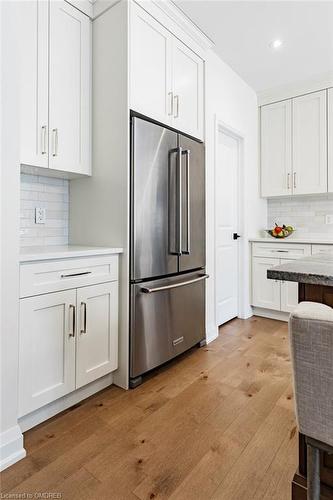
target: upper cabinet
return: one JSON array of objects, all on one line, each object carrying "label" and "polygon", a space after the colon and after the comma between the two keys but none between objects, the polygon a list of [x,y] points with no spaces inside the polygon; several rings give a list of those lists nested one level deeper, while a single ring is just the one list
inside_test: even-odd
[{"label": "upper cabinet", "polygon": [[203,87],[204,61],[194,52],[138,5],[131,3],[130,88],[131,89],[130,102],[131,109],[197,138],[203,138]]},{"label": "upper cabinet", "polygon": [[[288,195],[325,193],[333,190],[333,180],[328,186],[328,164],[327,135],[329,139],[329,151],[332,147],[333,142],[332,135],[332,127],[328,126],[327,105],[327,92],[329,96],[329,113],[332,114],[331,91],[323,90],[261,107],[261,194],[265,197],[281,196]],[[329,157],[333,154],[329,152]]]},{"label": "upper cabinet", "polygon": [[291,194],[292,184],[292,156],[292,149],[291,145],[292,141],[291,134],[291,100],[287,100],[262,107],[261,112],[261,184],[262,196],[266,197]]},{"label": "upper cabinet", "polygon": [[328,191],[333,193],[333,87],[328,90]]},{"label": "upper cabinet", "polygon": [[91,21],[87,16],[63,0],[33,0],[28,2],[22,2],[25,13],[22,24],[24,32],[22,48],[21,131],[21,164],[43,167],[76,174],[91,174]]},{"label": "upper cabinet", "polygon": [[327,128],[326,105],[326,90],[321,91],[298,97],[293,99],[293,194],[304,194],[323,193],[327,192]]}]

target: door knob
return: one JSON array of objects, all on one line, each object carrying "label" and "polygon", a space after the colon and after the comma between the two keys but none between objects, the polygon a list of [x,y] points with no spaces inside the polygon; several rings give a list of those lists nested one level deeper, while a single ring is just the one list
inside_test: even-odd
[{"label": "door knob", "polygon": [[239,234],[235,233],[233,233],[233,239],[236,240],[241,237]]}]

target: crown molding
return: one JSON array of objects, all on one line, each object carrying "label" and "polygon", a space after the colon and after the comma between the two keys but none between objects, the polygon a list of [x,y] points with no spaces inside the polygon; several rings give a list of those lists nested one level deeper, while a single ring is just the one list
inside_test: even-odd
[{"label": "crown molding", "polygon": [[303,95],[333,87],[333,72],[328,72],[323,74],[315,76],[309,80],[296,82],[289,84],[265,90],[257,93],[258,101],[258,105],[261,106]]},{"label": "crown molding", "polygon": [[183,32],[204,51],[208,50],[214,46],[214,42],[179,8],[172,0],[133,0],[145,10],[162,23],[163,25],[177,36],[181,36],[177,32]]}]

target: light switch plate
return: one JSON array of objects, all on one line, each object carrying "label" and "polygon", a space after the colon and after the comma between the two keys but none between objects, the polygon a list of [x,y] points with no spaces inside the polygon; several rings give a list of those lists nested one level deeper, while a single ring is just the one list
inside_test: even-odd
[{"label": "light switch plate", "polygon": [[327,214],[325,218],[325,223],[326,225],[330,225],[333,224],[333,214]]},{"label": "light switch plate", "polygon": [[46,210],[45,208],[37,207],[35,209],[35,223],[38,224],[45,224],[46,218]]}]

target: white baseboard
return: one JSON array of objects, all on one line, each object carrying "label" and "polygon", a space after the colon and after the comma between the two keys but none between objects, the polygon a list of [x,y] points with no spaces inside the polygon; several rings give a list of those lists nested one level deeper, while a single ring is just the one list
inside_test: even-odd
[{"label": "white baseboard", "polygon": [[23,437],[22,432],[19,425],[15,425],[0,435],[0,469],[1,471],[7,468],[12,465],[26,456],[26,452],[23,446]]},{"label": "white baseboard", "polygon": [[20,426],[23,432],[24,432],[47,420],[57,414],[65,410],[105,388],[111,385],[113,381],[113,375],[111,373],[59,399],[48,404],[37,410],[22,417],[18,421]]},{"label": "white baseboard", "polygon": [[288,322],[290,314],[290,313],[279,311],[272,310],[258,307],[253,307],[253,315],[258,316],[281,321]]}]

